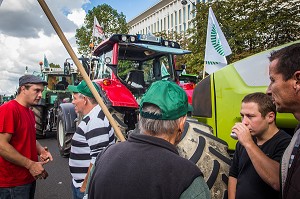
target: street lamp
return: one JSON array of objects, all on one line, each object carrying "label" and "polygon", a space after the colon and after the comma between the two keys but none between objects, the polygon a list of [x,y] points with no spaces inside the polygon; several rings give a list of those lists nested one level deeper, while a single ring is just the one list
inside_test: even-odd
[{"label": "street lamp", "polygon": [[[188,4],[187,3],[187,0],[181,0],[181,4],[184,5]],[[195,6],[197,5],[193,2],[189,0],[189,2],[193,4],[193,6]]]}]

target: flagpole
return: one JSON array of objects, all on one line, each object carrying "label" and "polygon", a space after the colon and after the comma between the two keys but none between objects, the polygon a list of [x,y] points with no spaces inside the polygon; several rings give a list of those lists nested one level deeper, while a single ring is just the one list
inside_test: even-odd
[{"label": "flagpole", "polygon": [[110,113],[107,107],[104,103],[102,99],[96,89],[92,83],[92,82],[88,76],[84,68],[77,57],[71,46],[63,33],[61,29],[50,10],[44,0],[38,0],[39,3],[44,12],[45,13],[56,32],[75,64],[82,75],[93,95],[99,104],[105,115],[108,119],[115,132],[116,136],[121,140],[119,141],[125,141],[125,139],[118,126],[116,122]]},{"label": "flagpole", "polygon": [[204,60],[203,72],[202,76],[203,75],[202,79],[206,78],[205,77],[206,63]]},{"label": "flagpole", "polygon": [[92,37],[91,35],[92,42],[90,48],[90,63],[89,67],[90,67],[89,73],[89,77],[91,78],[91,74],[92,66],[91,68],[92,64],[92,55],[94,47],[94,40],[95,26],[95,17],[94,15],[93,26]]}]

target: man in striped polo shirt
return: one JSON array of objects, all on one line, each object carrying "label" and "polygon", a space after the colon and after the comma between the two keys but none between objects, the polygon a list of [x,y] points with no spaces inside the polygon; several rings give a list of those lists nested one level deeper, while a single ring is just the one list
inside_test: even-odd
[{"label": "man in striped polo shirt", "polygon": [[[71,146],[71,150],[69,160],[69,166],[72,177],[72,187],[73,199],[82,199],[86,188],[87,179],[91,168],[94,163],[98,153],[102,151],[105,147],[114,142],[114,133],[113,129],[105,115],[101,109],[87,85],[85,81],[83,80],[76,86],[71,85],[67,87],[73,94],[73,100],[72,102],[75,106],[75,112],[83,116],[82,120],[78,126],[74,135],[72,139]],[[100,89],[94,81],[93,84],[97,91]]]}]

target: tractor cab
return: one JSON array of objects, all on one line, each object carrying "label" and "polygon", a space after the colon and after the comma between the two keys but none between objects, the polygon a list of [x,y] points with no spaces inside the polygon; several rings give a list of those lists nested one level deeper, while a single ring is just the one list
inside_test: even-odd
[{"label": "tractor cab", "polygon": [[175,62],[174,55],[181,55],[190,53],[190,51],[180,49],[179,44],[173,41],[165,40],[160,37],[156,37],[148,34],[146,35],[129,35],[115,34],[101,43],[94,51],[94,56],[98,56],[98,62],[93,71],[95,81],[103,88],[103,90],[108,92],[111,88],[106,85],[114,85],[115,83],[119,83],[132,94],[137,102],[135,105],[136,109],[140,99],[152,82],[163,79],[173,81],[178,81],[178,77],[175,68]]}]

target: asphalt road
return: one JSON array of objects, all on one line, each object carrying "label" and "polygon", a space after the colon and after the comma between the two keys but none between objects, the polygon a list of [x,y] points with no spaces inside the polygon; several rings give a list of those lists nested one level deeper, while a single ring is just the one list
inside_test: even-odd
[{"label": "asphalt road", "polygon": [[47,138],[38,140],[42,146],[47,146],[53,157],[53,161],[46,164],[45,168],[49,175],[47,179],[44,180],[42,179],[37,180],[37,185],[35,195],[35,199],[72,199],[71,190],[71,177],[68,165],[68,158],[64,158],[59,155],[57,144],[56,135],[55,133],[51,133]]}]

